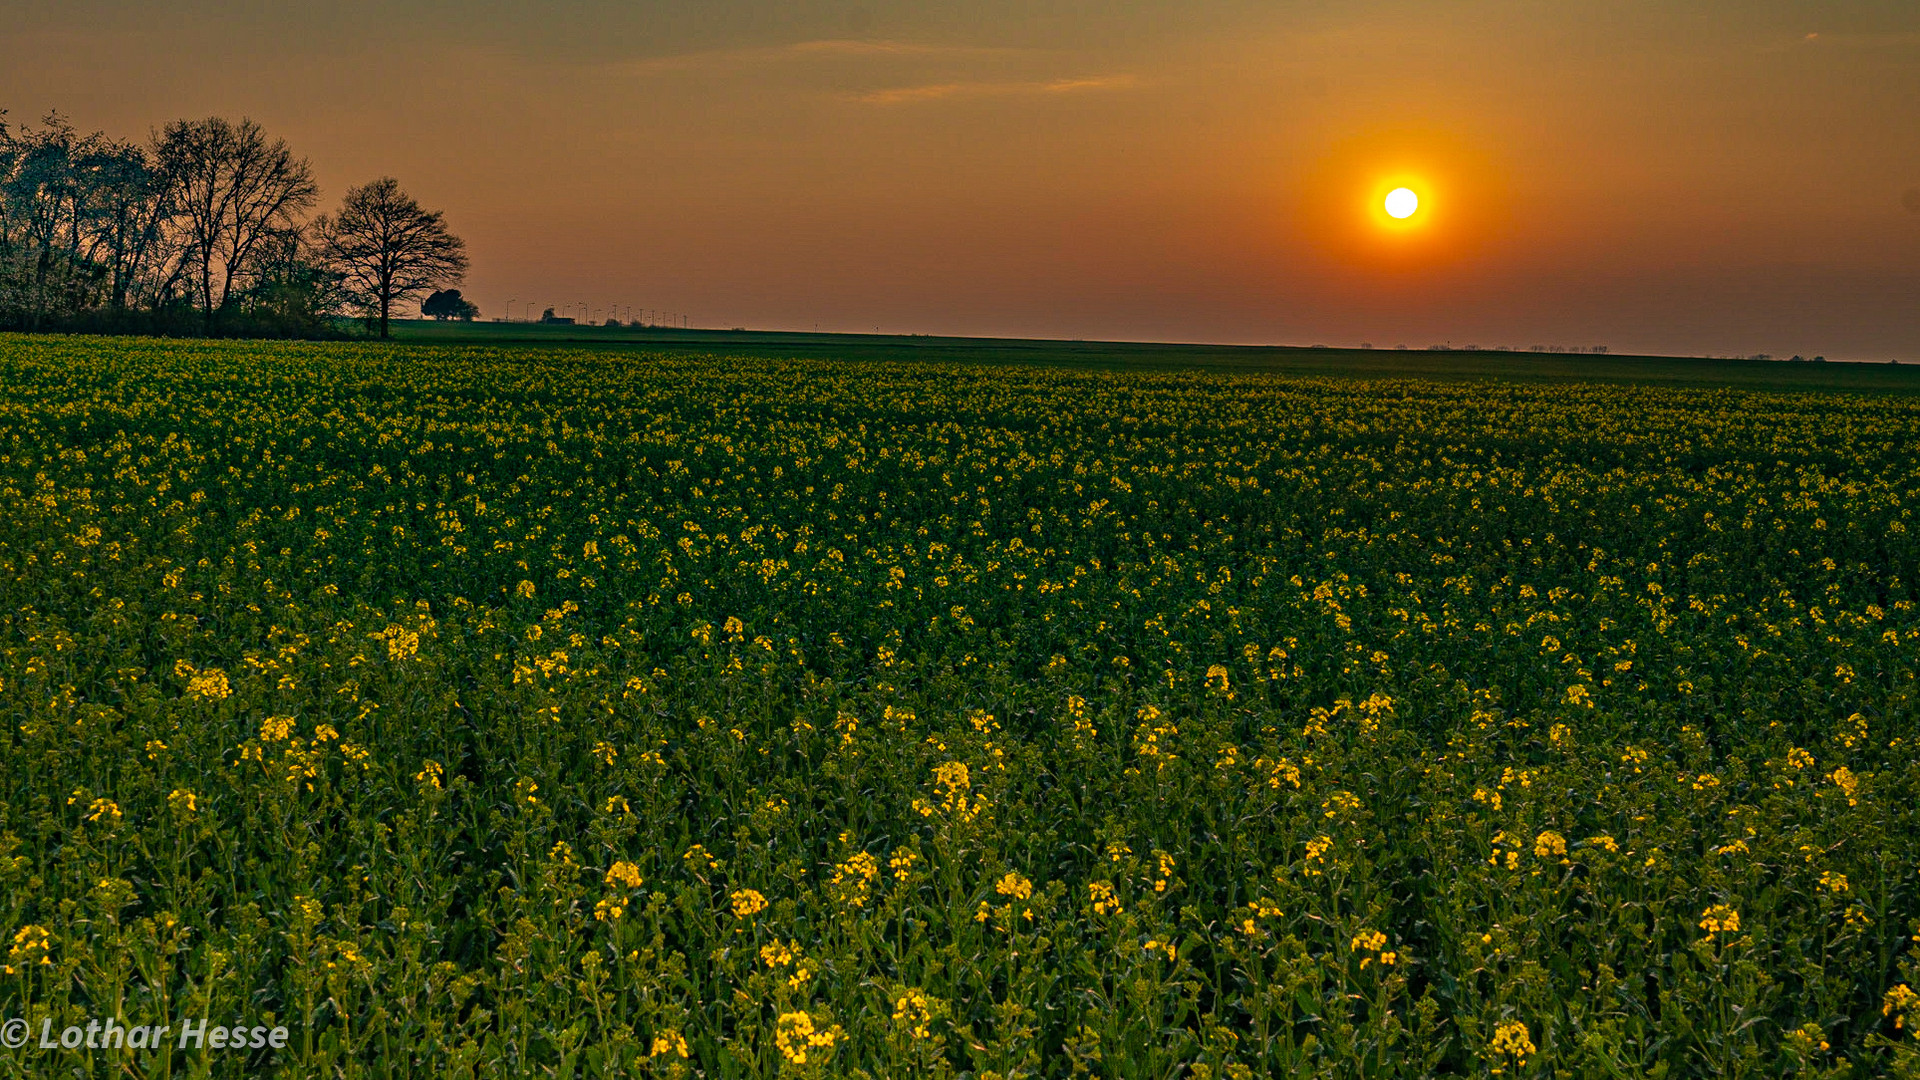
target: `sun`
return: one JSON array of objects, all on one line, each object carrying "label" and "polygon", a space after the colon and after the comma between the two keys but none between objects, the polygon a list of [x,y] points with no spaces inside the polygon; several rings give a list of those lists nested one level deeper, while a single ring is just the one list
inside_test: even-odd
[{"label": "sun", "polygon": [[[1352,208],[1360,211],[1386,234],[1396,237],[1395,247],[1405,252],[1416,235],[1428,234],[1441,223],[1441,218],[1454,218],[1453,212],[1443,212],[1443,204],[1451,204],[1445,181],[1428,170],[1403,168],[1378,171],[1355,196],[1364,191],[1364,202],[1356,200]],[[1421,246],[1430,244],[1431,236]]]},{"label": "sun", "polygon": [[1504,164],[1475,140],[1455,133],[1437,120],[1430,125],[1384,126],[1330,142],[1317,160],[1304,161],[1292,182],[1293,234],[1348,268],[1391,275],[1423,273],[1479,256],[1493,243],[1507,241],[1510,228],[1510,186]]}]

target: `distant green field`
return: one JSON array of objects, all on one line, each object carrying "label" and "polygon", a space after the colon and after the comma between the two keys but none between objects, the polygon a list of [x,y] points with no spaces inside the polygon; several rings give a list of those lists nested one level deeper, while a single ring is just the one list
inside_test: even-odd
[{"label": "distant green field", "polygon": [[[853,359],[783,358],[809,342],[713,338],[735,349],[486,345],[477,327],[459,345],[0,338],[0,1020],[28,1019],[34,1045],[0,1051],[0,1077],[870,1077],[1029,1078],[1914,1076],[1920,1069],[1920,698],[1920,397],[1687,385],[1671,372],[1792,369],[1615,360],[877,341]],[[41,1049],[37,1039],[88,1023],[286,1027],[286,1046]],[[1498,362],[1669,372],[1634,382],[1457,378]],[[1432,364],[1329,377],[1255,366]]]},{"label": "distant green field", "polygon": [[1874,392],[1920,393],[1920,365],[1766,362],[1673,357],[1482,351],[1370,350],[778,332],[615,328],[517,323],[406,321],[392,325],[396,341],[419,344],[483,344],[503,347],[648,349],[741,357],[1039,364],[1122,370],[1205,370],[1372,377],[1538,379],[1714,385],[1758,389],[1830,389]]}]

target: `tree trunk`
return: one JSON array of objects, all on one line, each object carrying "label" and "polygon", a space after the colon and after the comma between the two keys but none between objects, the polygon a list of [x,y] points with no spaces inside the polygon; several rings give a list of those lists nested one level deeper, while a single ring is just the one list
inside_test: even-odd
[{"label": "tree trunk", "polygon": [[380,325],[380,337],[384,340],[389,339],[389,316],[391,297],[383,291],[381,298]]},{"label": "tree trunk", "polygon": [[202,307],[203,307],[204,336],[212,338],[214,324],[213,305],[211,289],[211,257],[202,253],[201,260]]}]

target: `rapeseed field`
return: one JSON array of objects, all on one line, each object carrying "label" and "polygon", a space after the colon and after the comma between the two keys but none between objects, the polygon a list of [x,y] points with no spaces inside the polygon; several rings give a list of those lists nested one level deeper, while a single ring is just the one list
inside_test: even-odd
[{"label": "rapeseed field", "polygon": [[[342,345],[170,343],[0,338],[0,1017],[29,1020],[33,1045],[0,1051],[0,1076],[628,1077],[1911,1076],[1920,1070],[1920,757],[1915,748],[1920,398],[1572,384],[1339,379]],[[286,1046],[41,1049],[39,1038],[92,1017],[285,1026]]]}]

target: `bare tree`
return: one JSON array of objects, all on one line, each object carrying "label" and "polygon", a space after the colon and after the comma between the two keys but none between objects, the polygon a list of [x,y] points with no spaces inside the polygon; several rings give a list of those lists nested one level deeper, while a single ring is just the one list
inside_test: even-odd
[{"label": "bare tree", "polygon": [[245,119],[236,124],[218,117],[169,123],[157,139],[154,151],[158,167],[174,187],[182,223],[190,245],[198,295],[209,334],[217,311],[225,307],[261,243],[297,225],[299,216],[312,207],[318,196],[307,160],[294,157],[283,140],[269,140],[256,122]]},{"label": "bare tree", "polygon": [[321,218],[316,224],[323,250],[342,279],[342,290],[368,317],[377,317],[381,338],[389,337],[389,320],[393,306],[442,285],[458,284],[468,268],[464,242],[447,231],[439,211],[426,211],[389,176],[349,190],[337,216]]},{"label": "bare tree", "polygon": [[172,227],[176,217],[175,195],[166,176],[156,169],[144,147],[96,136],[97,146],[79,160],[85,179],[81,219],[85,226],[85,259],[99,268],[104,277],[104,303],[110,310],[123,311],[139,301],[155,302],[173,289],[183,271],[182,250]]}]

